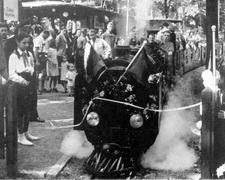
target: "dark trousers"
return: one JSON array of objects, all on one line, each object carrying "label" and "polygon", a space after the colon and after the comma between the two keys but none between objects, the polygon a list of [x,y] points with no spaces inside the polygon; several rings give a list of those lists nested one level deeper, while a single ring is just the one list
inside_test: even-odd
[{"label": "dark trousers", "polygon": [[36,85],[34,80],[35,78],[34,74],[32,77],[29,73],[20,73],[19,75],[21,76],[29,82],[29,84],[25,86],[25,85],[18,84],[17,87],[17,105],[18,125],[18,130],[19,134],[21,134],[28,131],[29,122],[29,118],[34,110],[34,105],[33,107],[35,100],[34,89]]},{"label": "dark trousers", "polygon": [[39,117],[37,109],[37,103],[38,99],[37,90],[37,83],[38,79],[37,75],[37,71],[35,69],[33,78],[32,83],[33,81],[32,85],[31,89],[32,88],[33,99],[32,97],[33,102],[32,109],[30,113],[29,112],[29,117],[28,117],[30,121],[35,120]]},{"label": "dark trousers", "polygon": [[61,76],[61,64],[63,61],[63,57],[61,56],[57,56],[58,64],[59,72],[58,83],[61,84],[60,78]]}]

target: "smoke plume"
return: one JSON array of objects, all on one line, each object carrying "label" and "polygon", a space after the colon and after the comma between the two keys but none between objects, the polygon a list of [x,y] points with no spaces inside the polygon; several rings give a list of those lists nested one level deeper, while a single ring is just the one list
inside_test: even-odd
[{"label": "smoke plume", "polygon": [[[195,150],[188,146],[189,139],[194,135],[191,131],[191,127],[195,126],[195,123],[199,117],[197,117],[195,111],[192,109],[188,109],[186,110],[163,112],[162,115],[159,134],[158,135],[155,142],[143,156],[142,159],[142,163],[143,167],[151,168],[153,169],[162,170],[183,171],[191,168],[195,164],[198,159],[197,155],[195,154]],[[168,102],[164,109],[172,109],[186,106],[191,105],[196,103],[196,99],[194,99],[193,90],[193,86],[194,86],[192,77],[185,79],[183,78],[178,81],[176,86],[173,91],[168,93]]]},{"label": "smoke plume", "polygon": [[84,158],[89,156],[93,150],[94,149],[92,145],[90,144],[86,138],[86,137],[83,131],[77,131],[73,130],[75,131],[71,131],[66,134],[63,141],[62,140],[60,151],[65,154],[68,155],[74,156],[78,158]]},{"label": "smoke plume", "polygon": [[139,36],[142,35],[147,24],[149,23],[150,17],[148,14],[149,10],[153,3],[153,1],[145,0],[136,0],[135,3],[135,11],[136,15],[135,18],[136,22],[137,32]]}]

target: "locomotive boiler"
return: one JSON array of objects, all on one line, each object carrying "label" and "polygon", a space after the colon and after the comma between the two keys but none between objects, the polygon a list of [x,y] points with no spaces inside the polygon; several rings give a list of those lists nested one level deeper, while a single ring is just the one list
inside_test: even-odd
[{"label": "locomotive boiler", "polygon": [[[139,159],[142,154],[147,151],[154,142],[157,136],[159,129],[159,120],[160,115],[158,109],[160,109],[165,98],[165,94],[163,91],[165,76],[165,71],[166,63],[163,54],[157,46],[149,45],[144,45],[137,53],[134,57],[129,56],[130,52],[129,47],[117,47],[115,58],[105,62],[104,68],[100,68],[89,81],[84,81],[83,76],[81,76],[75,89],[75,112],[74,110],[75,123],[81,124],[73,129],[84,131],[88,141],[95,147],[90,156],[86,159],[85,166],[88,171],[96,177],[105,178],[122,178],[131,176],[137,171],[140,166]],[[143,61],[143,63],[138,63]]]}]

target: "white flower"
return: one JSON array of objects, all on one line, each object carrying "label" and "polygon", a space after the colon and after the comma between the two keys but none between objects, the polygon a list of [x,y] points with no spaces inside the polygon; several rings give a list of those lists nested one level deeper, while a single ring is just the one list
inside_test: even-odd
[{"label": "white flower", "polygon": [[132,91],[133,87],[129,84],[127,84],[127,89],[126,87],[127,91]]},{"label": "white flower", "polygon": [[101,91],[99,94],[100,97],[104,97],[105,93],[104,91]]}]

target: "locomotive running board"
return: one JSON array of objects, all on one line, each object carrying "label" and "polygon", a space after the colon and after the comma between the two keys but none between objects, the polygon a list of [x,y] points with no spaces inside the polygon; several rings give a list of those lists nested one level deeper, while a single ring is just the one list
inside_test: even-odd
[{"label": "locomotive running board", "polygon": [[105,145],[95,147],[95,148],[92,153],[88,158],[85,163],[85,166],[88,172],[89,172],[93,175],[98,178],[126,178],[130,176],[134,173],[136,169],[136,164],[135,166],[134,160],[130,152],[130,148],[128,147],[121,147],[117,144],[111,143],[107,143],[109,144],[103,144]]}]

